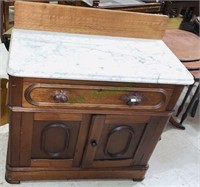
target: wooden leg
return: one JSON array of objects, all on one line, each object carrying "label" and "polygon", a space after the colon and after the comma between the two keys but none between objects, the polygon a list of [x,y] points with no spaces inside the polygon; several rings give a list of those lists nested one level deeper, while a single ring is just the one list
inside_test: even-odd
[{"label": "wooden leg", "polygon": [[18,181],[10,180],[9,177],[8,179],[6,175],[5,178],[6,182],[8,182],[10,184],[20,184],[20,181]]},{"label": "wooden leg", "polygon": [[140,182],[144,180],[144,178],[138,179],[134,179],[136,178],[132,179],[134,182]]},{"label": "wooden leg", "polygon": [[10,181],[6,179],[5,180],[10,184],[20,184],[20,181]]}]

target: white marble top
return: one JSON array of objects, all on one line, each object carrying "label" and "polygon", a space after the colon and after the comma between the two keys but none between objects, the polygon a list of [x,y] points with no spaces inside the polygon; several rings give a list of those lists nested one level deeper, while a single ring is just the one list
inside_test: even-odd
[{"label": "white marble top", "polygon": [[161,40],[143,39],[128,38],[87,35],[72,34],[41,31],[37,31],[14,29],[12,35],[9,57],[9,63],[7,73],[13,76],[23,77],[46,78],[82,80],[112,81],[121,82],[155,83],[167,84],[180,84],[185,85],[193,83],[193,77],[184,66]]}]

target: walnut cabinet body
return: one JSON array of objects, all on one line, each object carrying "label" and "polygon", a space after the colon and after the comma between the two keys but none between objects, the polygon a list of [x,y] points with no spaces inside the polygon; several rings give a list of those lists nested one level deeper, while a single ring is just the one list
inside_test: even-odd
[{"label": "walnut cabinet body", "polygon": [[159,139],[167,121],[180,94],[182,86],[171,85],[128,83],[65,80],[10,77],[9,94],[10,126],[6,178],[9,183],[18,183],[23,180],[68,179],[93,179],[114,178],[142,180],[148,167],[148,161]]}]

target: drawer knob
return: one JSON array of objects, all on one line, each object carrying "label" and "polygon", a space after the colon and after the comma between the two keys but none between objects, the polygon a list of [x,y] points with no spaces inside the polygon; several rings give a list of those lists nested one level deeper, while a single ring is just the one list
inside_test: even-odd
[{"label": "drawer knob", "polygon": [[58,103],[66,103],[68,101],[68,97],[66,95],[66,91],[65,93],[62,89],[61,91],[56,91],[53,96],[54,101]]},{"label": "drawer knob", "polygon": [[65,95],[61,95],[60,100],[62,103],[66,103],[68,100],[67,96]]},{"label": "drawer knob", "polygon": [[142,100],[142,98],[138,95],[132,95],[134,96],[129,96],[128,98],[127,105],[131,106],[132,105],[138,105]]}]

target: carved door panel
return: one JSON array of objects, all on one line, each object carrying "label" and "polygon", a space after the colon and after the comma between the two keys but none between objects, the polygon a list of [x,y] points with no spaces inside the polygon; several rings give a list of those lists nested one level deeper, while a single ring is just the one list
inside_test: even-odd
[{"label": "carved door panel", "polygon": [[86,152],[84,156],[83,163],[83,167],[119,167],[123,166],[125,167],[133,165],[134,163],[133,159],[136,152],[139,144],[144,132],[150,118],[149,116],[145,116],[109,115],[97,115],[93,117],[92,126],[90,130],[89,137],[87,144]]},{"label": "carved door panel", "polygon": [[89,126],[90,119],[89,115],[76,114],[72,114],[42,113],[36,113],[32,116],[34,118],[31,131],[32,131],[32,140],[30,140],[31,148],[29,155],[31,161],[30,165],[35,167],[39,166],[50,167],[78,167],[80,164],[87,135]]}]

